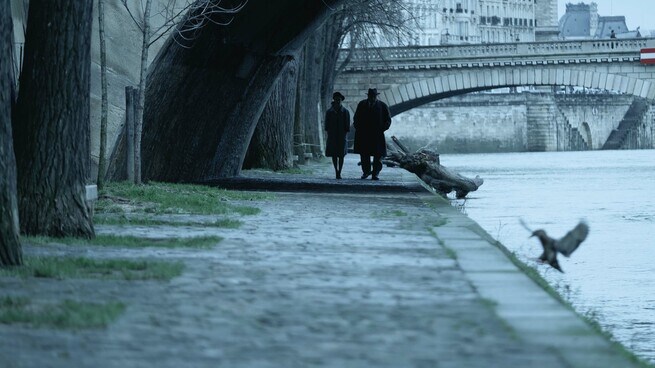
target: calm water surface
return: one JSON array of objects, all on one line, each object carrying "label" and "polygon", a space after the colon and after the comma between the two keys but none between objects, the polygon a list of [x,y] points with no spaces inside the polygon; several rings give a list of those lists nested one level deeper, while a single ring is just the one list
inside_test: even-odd
[{"label": "calm water surface", "polygon": [[[537,268],[543,276],[583,314],[592,316],[619,341],[646,360],[655,363],[655,150],[634,151],[603,151],[491,154],[441,155],[441,163],[467,176],[480,175],[485,181],[484,185],[465,200],[453,200],[453,204],[461,207],[463,211],[525,262]],[[543,228],[552,237],[561,237],[584,217],[590,226],[589,236],[570,258],[558,257],[563,274],[547,266],[538,264],[533,260],[540,255],[541,245],[518,222],[522,217],[532,229]]]}]

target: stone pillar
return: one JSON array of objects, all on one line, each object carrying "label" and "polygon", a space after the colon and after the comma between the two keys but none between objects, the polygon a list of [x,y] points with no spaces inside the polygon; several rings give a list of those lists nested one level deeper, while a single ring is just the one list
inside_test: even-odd
[{"label": "stone pillar", "polygon": [[532,93],[527,95],[526,106],[527,132],[527,150],[533,152],[556,151],[558,144],[557,140],[559,136],[557,120],[557,107],[551,95],[546,93]]}]

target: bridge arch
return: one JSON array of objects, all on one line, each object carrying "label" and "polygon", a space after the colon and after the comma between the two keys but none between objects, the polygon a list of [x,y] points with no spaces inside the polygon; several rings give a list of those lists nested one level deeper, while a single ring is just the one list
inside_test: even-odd
[{"label": "bridge arch", "polygon": [[587,122],[583,122],[580,127],[579,130],[583,138],[587,144],[587,147],[594,147],[593,144],[591,130],[589,125]]},{"label": "bridge arch", "polygon": [[415,81],[397,85],[381,90],[380,98],[388,103],[392,115],[397,115],[413,108],[436,100],[477,91],[488,90],[505,87],[526,86],[573,86],[609,90],[655,100],[655,85],[651,81],[603,71],[597,71],[569,68],[515,67],[503,69],[499,68],[488,70],[469,70],[461,69],[456,72],[419,79]]}]

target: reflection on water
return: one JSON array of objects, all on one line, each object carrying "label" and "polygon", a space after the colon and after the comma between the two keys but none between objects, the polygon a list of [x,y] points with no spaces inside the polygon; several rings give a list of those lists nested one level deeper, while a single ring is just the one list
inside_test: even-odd
[{"label": "reflection on water", "polygon": [[[541,274],[567,298],[581,314],[593,316],[623,344],[651,362],[655,361],[655,218],[655,150],[626,151],[609,151],[449,155],[441,155],[442,164],[467,176],[479,175],[486,181],[477,192],[470,193],[466,201],[452,200],[468,215],[525,262],[538,268]],[[541,253],[541,245],[518,223],[520,217],[533,229],[545,229],[551,237],[559,238],[584,218],[590,226],[589,236],[570,258],[558,256],[564,275],[546,265],[538,265],[534,260]]]}]

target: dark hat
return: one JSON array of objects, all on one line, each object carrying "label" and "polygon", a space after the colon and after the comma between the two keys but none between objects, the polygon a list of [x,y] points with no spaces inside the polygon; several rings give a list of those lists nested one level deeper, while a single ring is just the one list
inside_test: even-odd
[{"label": "dark hat", "polygon": [[369,90],[368,88],[368,92],[367,95],[372,96],[370,95],[374,95],[376,96],[380,94],[378,93],[376,88],[370,88]]},{"label": "dark hat", "polygon": [[339,92],[334,92],[332,97],[334,101],[335,100],[337,99],[337,98],[341,100],[341,101],[345,100],[345,97]]}]

